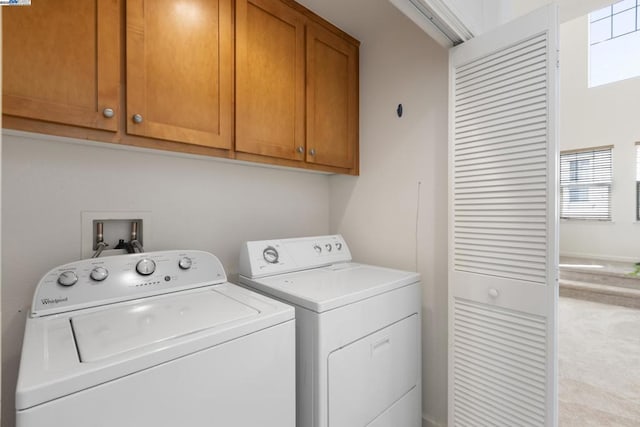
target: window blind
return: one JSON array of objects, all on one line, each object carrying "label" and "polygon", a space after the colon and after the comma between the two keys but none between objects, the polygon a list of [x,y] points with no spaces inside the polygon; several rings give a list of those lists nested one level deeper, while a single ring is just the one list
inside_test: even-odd
[{"label": "window blind", "polygon": [[560,217],[566,219],[611,220],[611,211],[610,204],[611,198],[612,164],[611,147],[561,153],[560,158]]}]

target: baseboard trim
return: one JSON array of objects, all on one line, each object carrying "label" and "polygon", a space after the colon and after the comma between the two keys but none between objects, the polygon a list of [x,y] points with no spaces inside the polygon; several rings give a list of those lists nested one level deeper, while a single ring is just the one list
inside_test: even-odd
[{"label": "baseboard trim", "polygon": [[562,257],[581,258],[593,260],[611,261],[618,262],[627,262],[634,263],[640,260],[636,257],[637,258],[629,257],[624,257],[612,256],[593,254],[573,252],[561,252],[560,255]]},{"label": "baseboard trim", "polygon": [[438,423],[424,415],[423,414],[422,421],[422,427],[446,427],[445,425]]}]

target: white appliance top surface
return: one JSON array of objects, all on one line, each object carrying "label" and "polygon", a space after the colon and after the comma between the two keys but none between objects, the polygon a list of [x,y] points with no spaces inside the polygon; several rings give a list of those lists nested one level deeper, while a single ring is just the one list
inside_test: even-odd
[{"label": "white appliance top surface", "polygon": [[293,307],[230,283],[216,285],[118,303],[111,305],[40,317],[28,317],[26,325],[16,393],[16,409],[22,410],[144,370],[260,331],[293,320],[295,315]]},{"label": "white appliance top surface", "polygon": [[151,298],[131,304],[119,305],[113,308],[71,317],[71,321],[81,362],[95,362],[122,353],[141,348],[187,334],[216,327],[221,324],[235,321],[258,315],[260,311],[212,290],[193,293],[172,295],[168,298]]},{"label": "white appliance top surface", "polygon": [[31,317],[44,316],[110,304],[168,293],[173,293],[204,286],[223,283],[227,281],[224,269],[218,258],[207,252],[191,250],[161,251],[103,257],[80,260],[57,267],[46,273],[37,285],[31,309]]},{"label": "white appliance top surface", "polygon": [[341,235],[328,235],[309,237],[245,242],[241,248],[239,260],[239,275],[254,279],[276,275],[352,261],[349,248]]},{"label": "white appliance top surface", "polygon": [[419,274],[417,273],[355,263],[340,263],[329,266],[279,275],[254,279],[240,276],[241,282],[270,295],[317,312],[323,312],[408,285],[419,281]]},{"label": "white appliance top surface", "polygon": [[199,251],[164,251],[82,260],[53,269],[42,278],[34,295],[34,306],[26,324],[16,394],[16,409],[22,410],[144,370],[260,331],[295,319],[293,307],[227,282],[223,267],[214,255]]}]

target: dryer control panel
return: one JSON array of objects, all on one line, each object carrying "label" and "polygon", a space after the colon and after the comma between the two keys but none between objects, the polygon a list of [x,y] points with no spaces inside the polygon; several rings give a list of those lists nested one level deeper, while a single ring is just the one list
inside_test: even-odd
[{"label": "dryer control panel", "polygon": [[343,262],[348,262],[352,259],[348,246],[341,235],[322,236],[246,242],[241,249],[239,264],[239,274],[249,278],[257,278],[320,267]]},{"label": "dryer control panel", "polygon": [[201,251],[162,251],[86,259],[60,266],[49,271],[40,281],[35,292],[30,315],[36,317],[135,299],[226,282],[227,278],[223,267],[218,258],[209,253]]}]

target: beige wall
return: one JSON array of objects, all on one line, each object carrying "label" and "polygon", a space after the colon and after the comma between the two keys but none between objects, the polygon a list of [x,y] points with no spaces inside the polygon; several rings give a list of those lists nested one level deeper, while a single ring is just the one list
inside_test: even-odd
[{"label": "beige wall", "polygon": [[561,47],[560,138],[561,150],[613,145],[612,222],[586,221],[562,221],[560,228],[560,254],[632,261],[640,261],[640,241],[637,237],[640,232],[640,225],[635,218],[635,167],[635,143],[640,141],[640,129],[637,124],[640,107],[640,77],[588,89],[588,52],[587,17],[584,16],[561,25]]},{"label": "beige wall", "polygon": [[3,408],[2,427],[14,426],[14,392],[25,321],[36,283],[52,267],[81,258],[81,211],[150,211],[150,220],[147,250],[190,248],[209,251],[219,256],[228,274],[236,272],[240,244],[246,240],[325,234],[329,232],[329,178],[325,175],[243,165],[204,158],[186,158],[159,152],[127,151],[110,145],[68,143],[49,138],[5,136],[3,140],[2,239],[2,332]]},{"label": "beige wall", "polygon": [[510,20],[516,17],[524,15],[547,4],[556,2],[559,6],[559,16],[560,22],[565,22],[569,21],[605,6],[614,2],[614,0],[501,0],[503,13],[502,14]]},{"label": "beige wall", "polygon": [[[208,250],[219,255],[228,271],[235,272],[238,246],[243,240],[343,232],[357,260],[421,272],[423,281],[423,411],[426,425],[446,425],[447,279],[447,217],[447,53],[385,0],[302,0],[304,4],[361,40],[360,79],[360,127],[361,177],[331,176],[239,165],[204,159],[183,158],[161,153],[117,150],[110,146],[71,143],[12,136],[5,137],[3,215],[4,283],[11,283],[3,289],[3,368],[7,373],[2,390],[8,398],[2,426],[13,426],[13,396],[25,315],[36,282],[48,268],[79,258],[81,210],[151,210],[155,249],[186,247]],[[405,105],[402,119],[394,114],[398,103]]]},{"label": "beige wall", "polygon": [[[344,26],[362,41],[360,63],[361,177],[333,176],[330,180],[331,231],[345,235],[356,260],[398,268],[420,271],[423,282],[423,411],[426,425],[446,425],[447,364],[447,120],[448,52],[428,37],[386,0],[352,0],[347,3],[340,0],[303,0],[304,4]],[[395,110],[400,102],[404,107],[404,116],[398,119]]]}]

